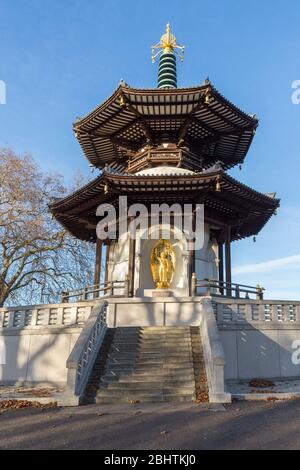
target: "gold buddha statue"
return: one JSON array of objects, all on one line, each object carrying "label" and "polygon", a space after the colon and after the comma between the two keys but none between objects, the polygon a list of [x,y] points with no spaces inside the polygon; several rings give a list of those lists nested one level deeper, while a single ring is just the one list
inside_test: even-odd
[{"label": "gold buddha statue", "polygon": [[174,275],[176,264],[176,255],[173,247],[169,241],[161,239],[154,246],[151,253],[150,259],[151,271],[154,283],[158,289],[165,289],[170,288]]}]

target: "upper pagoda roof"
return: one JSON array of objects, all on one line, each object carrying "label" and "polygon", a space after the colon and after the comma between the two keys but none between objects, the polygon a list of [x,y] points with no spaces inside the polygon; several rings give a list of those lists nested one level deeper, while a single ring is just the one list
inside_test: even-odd
[{"label": "upper pagoda roof", "polygon": [[108,99],[86,116],[74,123],[74,130],[77,138],[87,158],[91,164],[99,168],[103,168],[107,165],[122,170],[126,169],[129,157],[138,153],[145,146],[154,146],[166,143],[175,143],[178,147],[187,148],[203,160],[203,166],[207,167],[218,161],[222,161],[224,169],[229,168],[243,161],[251,144],[258,122],[256,118],[245,113],[226,99],[206,80],[203,85],[192,88],[164,89],[134,89],[122,83]]}]

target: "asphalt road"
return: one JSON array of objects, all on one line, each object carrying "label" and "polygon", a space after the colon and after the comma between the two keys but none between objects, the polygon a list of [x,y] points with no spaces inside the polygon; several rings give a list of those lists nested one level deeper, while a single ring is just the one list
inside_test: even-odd
[{"label": "asphalt road", "polygon": [[236,402],[231,405],[221,406],[187,404],[177,405],[173,404],[123,405],[93,405],[77,408],[60,408],[48,410],[32,409],[5,411],[0,414],[0,449],[68,449],[136,450],[140,449],[151,450],[248,449],[300,449],[300,400],[283,402]]}]

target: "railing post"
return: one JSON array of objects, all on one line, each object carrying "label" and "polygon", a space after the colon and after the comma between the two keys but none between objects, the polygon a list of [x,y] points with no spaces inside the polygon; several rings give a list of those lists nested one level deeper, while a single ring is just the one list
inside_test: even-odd
[{"label": "railing post", "polygon": [[257,284],[256,289],[256,299],[259,300],[263,300],[263,289],[259,286],[261,285]]},{"label": "railing post", "polygon": [[196,286],[197,280],[196,273],[193,273],[191,279],[191,296],[196,296]]},{"label": "railing post", "polygon": [[300,323],[300,306],[299,304],[295,306],[295,321],[298,323]]},{"label": "railing post", "polygon": [[82,300],[84,301],[87,300],[88,294],[88,289],[85,287],[83,290],[82,296]]},{"label": "railing post", "polygon": [[127,299],[129,296],[129,277],[127,274],[125,279],[124,286],[124,295]]},{"label": "railing post", "polygon": [[207,293],[208,296],[211,296],[211,285],[209,280],[208,279]]},{"label": "railing post", "polygon": [[240,287],[237,283],[235,290],[235,296],[236,298],[240,298]]},{"label": "railing post", "polygon": [[67,299],[68,293],[67,291],[63,291],[61,295],[61,303],[67,303]]}]

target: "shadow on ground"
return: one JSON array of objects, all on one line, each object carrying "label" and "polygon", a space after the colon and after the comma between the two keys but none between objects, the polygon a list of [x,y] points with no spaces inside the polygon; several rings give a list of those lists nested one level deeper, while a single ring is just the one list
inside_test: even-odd
[{"label": "shadow on ground", "polygon": [[167,450],[180,449],[184,450],[219,449],[298,449],[300,445],[300,400],[285,402],[238,402],[224,407],[220,406],[188,404],[108,405],[93,405],[77,408],[60,408],[48,410],[33,409],[12,411],[6,411],[0,415],[0,449],[71,449],[136,450],[140,449],[153,450]]}]

